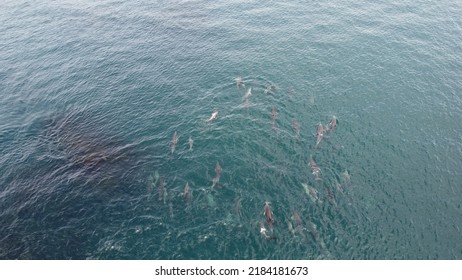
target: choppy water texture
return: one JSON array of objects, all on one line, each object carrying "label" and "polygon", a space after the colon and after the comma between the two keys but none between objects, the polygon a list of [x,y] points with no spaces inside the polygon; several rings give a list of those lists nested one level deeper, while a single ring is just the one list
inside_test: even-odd
[{"label": "choppy water texture", "polygon": [[[432,1],[189,1],[6,1],[0,7],[0,259],[462,259],[462,2],[454,0]],[[339,124],[326,134],[315,150],[317,124],[327,125],[335,114]],[[262,212],[268,199],[274,215],[273,233]],[[317,181],[309,165],[310,154],[321,170]],[[266,227],[269,240],[260,235],[260,222]],[[178,141],[172,154],[172,137],[177,131]],[[183,196],[186,182],[192,191],[192,196]],[[219,113],[214,121],[206,123],[216,109]],[[241,77],[246,87],[236,85],[236,77]],[[217,163],[223,168],[216,177]],[[192,151],[187,139],[193,139]],[[244,94],[251,87],[251,95]]]}]

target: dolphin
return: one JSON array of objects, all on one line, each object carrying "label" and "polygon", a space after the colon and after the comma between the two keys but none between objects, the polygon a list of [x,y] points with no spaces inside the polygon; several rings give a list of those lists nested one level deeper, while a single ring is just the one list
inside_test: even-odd
[{"label": "dolphin", "polygon": [[275,106],[274,107],[273,105],[271,114],[272,116],[272,125],[274,129],[275,127],[276,122],[275,124],[276,117],[276,113],[277,114]]},{"label": "dolphin", "polygon": [[247,89],[245,93],[245,97],[247,98],[251,96],[249,95],[253,94],[251,92],[252,88],[251,87]]},{"label": "dolphin", "polygon": [[234,209],[233,209],[235,214],[239,217],[243,217],[242,216],[241,198],[240,197],[236,197],[234,203]]},{"label": "dolphin", "polygon": [[193,140],[190,135],[188,142],[189,146],[189,150],[191,151],[193,146]]},{"label": "dolphin", "polygon": [[221,176],[222,169],[218,161],[215,168],[216,176],[219,177]]},{"label": "dolphin", "polygon": [[328,131],[331,132],[334,130],[338,122],[336,116],[334,115],[328,126]]},{"label": "dolphin", "polygon": [[319,176],[320,171],[321,171],[320,167],[316,164],[311,154],[310,156],[310,160],[309,164],[312,170],[312,174],[315,176],[315,180],[317,181],[322,180]]},{"label": "dolphin", "polygon": [[174,217],[173,205],[172,202],[169,202],[169,210],[170,218],[173,219]]},{"label": "dolphin", "polygon": [[217,207],[216,206],[216,203],[213,196],[211,192],[207,192],[206,197],[206,199],[208,207],[213,208]]},{"label": "dolphin", "polygon": [[313,239],[314,242],[318,242],[318,241],[320,238],[318,231],[317,232],[317,227],[313,222],[309,221],[308,224],[308,229],[310,234]]},{"label": "dolphin", "polygon": [[155,178],[154,185],[157,185],[157,183],[159,179],[160,176],[159,175],[158,171],[156,170],[154,174],[154,180]]},{"label": "dolphin", "polygon": [[294,118],[293,123],[293,128],[294,130],[298,137],[300,134],[300,129],[298,121],[296,118]]},{"label": "dolphin", "polygon": [[304,226],[302,226],[302,221],[300,216],[298,212],[297,211],[293,211],[293,215],[291,217],[292,220],[294,221],[296,228],[300,228]]},{"label": "dolphin", "polygon": [[345,171],[341,173],[341,176],[343,179],[347,184],[351,184],[351,176],[348,171],[349,170],[345,170]]},{"label": "dolphin", "polygon": [[266,200],[264,208],[264,213],[266,220],[266,221],[269,225],[271,230],[273,229],[273,224],[274,220],[273,217],[273,213],[270,206],[270,202]]},{"label": "dolphin", "polygon": [[153,190],[157,184],[157,183],[159,179],[159,174],[157,170],[156,170],[153,177],[151,174],[148,178],[147,189],[148,193],[152,193]]},{"label": "dolphin", "polygon": [[302,185],[306,193],[309,197],[311,201],[315,203],[317,202],[321,202],[318,195],[318,191],[313,187],[307,184],[303,183],[302,184]]},{"label": "dolphin", "polygon": [[163,199],[164,204],[165,206],[168,196],[168,192],[166,188],[164,186]]},{"label": "dolphin", "polygon": [[171,146],[171,150],[172,154],[174,153],[176,145],[178,141],[178,138],[177,133],[175,130],[173,137],[172,136]]},{"label": "dolphin", "polygon": [[189,188],[189,183],[187,182],[184,188],[183,196],[187,204],[190,204],[192,200],[192,192],[190,186]]},{"label": "dolphin", "polygon": [[[295,232],[300,232],[303,236],[305,235],[304,232],[306,230],[302,223],[302,220],[298,212],[294,210],[292,216],[291,215],[291,220],[293,221],[295,228],[291,227],[293,228],[292,233],[295,234]],[[290,223],[291,225],[293,224],[291,223]]]},{"label": "dolphin", "polygon": [[245,88],[244,82],[241,77],[238,77],[234,79],[236,83],[236,85],[238,89],[242,86],[244,86]]},{"label": "dolphin", "polygon": [[340,174],[345,181],[350,182],[351,180],[351,176],[349,172],[348,174],[348,170],[344,169],[346,170],[341,173]]},{"label": "dolphin", "polygon": [[318,231],[317,228],[316,224],[315,224],[311,221],[309,221],[308,224],[308,230],[313,240],[316,244],[318,248],[321,252],[321,256],[328,259],[332,258],[332,256],[327,247],[322,237]]},{"label": "dolphin", "polygon": [[316,143],[314,148],[316,149],[317,147],[321,141],[323,137],[325,130],[324,126],[323,126],[320,122],[317,128],[316,136],[317,140],[316,138]]},{"label": "dolphin", "polygon": [[214,111],[208,121],[209,123],[216,119],[217,115],[218,115],[218,111]]},{"label": "dolphin", "polygon": [[154,186],[153,181],[154,180],[152,175],[151,175],[148,177],[146,189],[148,193],[151,193]]},{"label": "dolphin", "polygon": [[265,94],[269,92],[274,92],[272,93],[276,92],[277,88],[275,85],[269,84],[271,85],[267,85],[264,92]]},{"label": "dolphin", "polygon": [[337,203],[334,195],[331,189],[326,187],[326,192],[329,199],[332,203],[333,204],[336,206],[337,206]]},{"label": "dolphin", "polygon": [[163,176],[159,178],[161,179],[160,180],[158,185],[158,189],[159,201],[162,201],[164,199],[165,193],[165,180]]},{"label": "dolphin", "polygon": [[293,227],[292,223],[289,221],[287,221],[288,228],[290,232],[294,235],[295,233],[295,229]]},{"label": "dolphin", "polygon": [[218,185],[222,170],[222,168],[219,163],[218,161],[215,168],[215,172],[216,174],[212,181],[213,183],[212,188],[216,186],[216,185],[220,186]]}]

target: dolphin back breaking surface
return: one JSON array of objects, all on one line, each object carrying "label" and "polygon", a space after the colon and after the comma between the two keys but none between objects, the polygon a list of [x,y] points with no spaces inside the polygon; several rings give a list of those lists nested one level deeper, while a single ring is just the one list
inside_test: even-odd
[{"label": "dolphin back breaking surface", "polygon": [[273,227],[274,218],[273,220],[273,213],[270,206],[270,202],[266,201],[265,204],[264,209],[264,213],[266,220],[266,222],[269,224],[271,231]]}]

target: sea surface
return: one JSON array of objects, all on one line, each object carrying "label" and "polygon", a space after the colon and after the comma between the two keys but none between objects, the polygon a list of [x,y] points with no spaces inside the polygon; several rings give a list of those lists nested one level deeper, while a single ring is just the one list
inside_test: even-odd
[{"label": "sea surface", "polygon": [[[462,0],[406,1],[325,0],[313,1],[220,1],[36,0],[3,0],[0,4],[0,259],[458,259],[462,257]],[[268,220],[263,213],[267,201],[274,217]],[[335,116],[337,126],[328,125]],[[324,133],[316,133],[320,123]],[[208,121],[217,110],[216,120]],[[192,192],[185,192],[186,183]]]}]

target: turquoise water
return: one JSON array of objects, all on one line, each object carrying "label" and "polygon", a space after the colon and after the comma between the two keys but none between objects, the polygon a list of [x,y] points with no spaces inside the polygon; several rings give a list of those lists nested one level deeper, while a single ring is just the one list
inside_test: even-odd
[{"label": "turquoise water", "polygon": [[[202,1],[4,1],[0,7],[0,259],[462,259],[462,96],[462,2],[453,0],[433,1]],[[315,148],[317,124],[327,125],[335,114],[339,123]],[[273,232],[262,213],[266,201],[271,202],[274,218]],[[320,168],[320,180],[316,180],[309,165],[310,154]],[[212,187],[217,161],[223,169],[217,185]],[[193,192],[190,204],[182,195],[187,181]],[[306,193],[303,183],[318,191],[318,201]],[[179,138],[173,154],[170,145],[176,130]],[[159,197],[159,183],[162,176],[166,192]],[[260,234],[260,222],[267,228],[268,240]],[[246,88],[236,86],[236,77],[242,77]],[[206,122],[216,109],[219,113],[214,122]],[[252,93],[246,102],[245,90],[252,87]],[[299,134],[293,125],[295,118],[299,124]],[[191,151],[188,142],[189,136],[194,140]],[[272,108],[276,111],[273,125]]]}]

